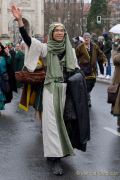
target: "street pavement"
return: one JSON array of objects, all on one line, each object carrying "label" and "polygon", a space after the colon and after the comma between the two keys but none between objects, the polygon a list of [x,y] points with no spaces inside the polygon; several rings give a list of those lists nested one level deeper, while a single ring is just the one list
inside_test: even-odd
[{"label": "street pavement", "polygon": [[112,77],[108,79],[104,78],[106,77],[102,78],[97,77],[96,80],[98,82],[107,84],[111,84],[112,82]]},{"label": "street pavement", "polygon": [[[111,76],[108,78],[106,78],[106,68],[104,65],[104,77],[100,78],[99,76],[100,74],[99,67],[98,70],[98,75],[96,80],[98,81],[96,82],[106,83],[107,84],[111,84],[112,82],[112,80],[114,72],[114,66],[111,62]],[[111,59],[111,61],[112,61],[112,60]]]},{"label": "street pavement", "polygon": [[120,134],[117,130],[116,122],[116,118],[110,114],[110,106],[107,102],[107,92],[108,82],[106,83],[97,82],[95,87],[91,95],[92,101],[92,106],[90,109],[91,138],[92,139],[88,142],[87,151],[85,152],[75,150],[75,155],[71,157],[68,157],[62,160],[62,163],[65,170],[65,174],[61,177],[57,177],[51,174],[51,164],[47,162],[43,155],[43,150],[41,128],[41,124],[35,117],[34,109],[30,107],[28,113],[18,109],[18,105],[21,92],[19,90],[18,94],[14,94],[14,98],[12,102],[6,106],[6,110],[2,112],[2,116],[0,118],[0,180],[56,180],[60,179],[65,180],[120,180]]}]

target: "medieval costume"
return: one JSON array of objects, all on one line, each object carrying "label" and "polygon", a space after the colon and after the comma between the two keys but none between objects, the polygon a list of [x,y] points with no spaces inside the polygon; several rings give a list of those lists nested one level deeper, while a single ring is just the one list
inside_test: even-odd
[{"label": "medieval costume", "polygon": [[[20,34],[21,33],[24,40],[26,44],[25,47],[25,54],[24,65],[23,70],[27,70],[26,69],[31,72],[35,72],[35,70],[44,69],[42,68],[46,69],[45,68],[43,60],[43,56],[44,58],[47,52],[47,45],[45,44],[43,45],[44,47],[44,51],[42,50],[42,46],[40,47],[41,42],[34,38],[30,38],[27,33],[23,26],[22,28],[21,26],[20,30]],[[40,120],[41,118],[42,120],[41,115],[43,108],[42,101],[43,87],[43,83],[40,82],[40,83],[34,85],[30,83],[25,83],[23,87],[22,95],[20,100],[19,107],[24,110],[27,111],[29,110],[29,105],[33,106],[35,109],[37,113],[35,114],[39,114]]]},{"label": "medieval costume", "polygon": [[[36,67],[37,63],[38,56],[46,57],[47,61],[47,68],[43,92],[43,107],[42,126],[43,136],[44,156],[48,158],[55,159],[63,157],[74,154],[74,148],[81,149],[79,150],[86,151],[87,142],[90,138],[90,133],[89,114],[87,102],[87,95],[86,84],[84,76],[80,71],[77,64],[77,60],[74,51],[72,47],[67,33],[64,26],[60,23],[54,24],[54,23],[50,26],[49,33],[48,44],[44,44],[37,40],[29,37],[24,28],[25,27],[20,27],[20,31],[23,38],[28,47],[25,56],[25,61],[24,66],[30,71],[34,71]],[[56,26],[61,25],[65,31],[65,36],[62,42],[53,41],[52,34]],[[69,116],[69,112],[71,112],[71,116]]]},{"label": "medieval costume", "polygon": [[[64,40],[61,42],[54,41],[52,38],[52,34],[54,29],[57,25],[53,23],[50,27],[49,32],[48,46],[47,59],[47,69],[45,81],[44,85],[43,104],[45,108],[43,108],[43,134],[44,152],[44,156],[47,157],[63,157],[68,155],[73,154],[73,148],[67,133],[66,128],[64,121],[63,114],[64,116],[64,110],[66,91],[67,82],[71,81],[70,80],[69,77],[74,76],[76,65],[76,58],[74,55],[73,50],[71,46],[67,32],[65,30],[66,34]],[[89,120],[89,116],[85,119],[87,120],[84,119],[84,123]],[[86,136],[86,143],[89,138],[86,134]],[[78,107],[75,107],[75,103],[73,108],[79,108],[79,104],[78,103]],[[61,26],[65,29],[61,23],[60,26]],[[75,95],[74,97],[70,97],[73,98],[75,101]],[[79,119],[80,122],[83,119]],[[86,90],[85,92],[81,91],[86,94]],[[87,110],[89,109],[87,109],[86,110],[88,114],[89,114]],[[75,88],[75,83],[73,87]],[[88,107],[86,103],[86,108]],[[84,85],[84,89],[85,91],[85,87]],[[72,95],[72,91],[71,89],[71,93]],[[84,144],[85,142],[81,142]],[[78,100],[81,101],[81,99]],[[68,76],[67,78],[65,77]],[[80,91],[79,87],[78,88]],[[77,109],[76,110],[77,113]]]},{"label": "medieval costume", "polygon": [[[54,23],[50,25],[48,39],[48,44],[44,44],[37,40],[30,38],[27,34],[24,29],[24,25],[22,19],[22,15],[20,10],[16,5],[12,5],[11,9],[14,16],[18,22],[20,29],[21,34],[24,40],[28,47],[28,51],[24,65],[29,71],[34,72],[38,61],[39,56],[46,57],[47,64],[47,69],[46,74],[43,91],[43,117],[42,122],[43,138],[44,156],[51,160],[54,159],[53,164],[53,173],[56,175],[63,175],[63,170],[60,164],[60,158],[69,155],[73,155],[73,148],[76,147],[81,150],[85,151],[87,142],[90,138],[90,133],[89,114],[87,100],[86,85],[84,79],[84,77],[78,68],[76,70],[77,64],[77,60],[72,48],[68,35],[65,28],[63,24],[59,23]],[[68,116],[66,117],[65,109],[69,109],[71,103],[74,110],[70,109],[72,117],[71,119]],[[74,129],[78,132],[71,134],[69,130],[71,129],[72,125],[74,125]],[[67,96],[71,98],[68,104],[67,102]],[[69,126],[67,126],[67,121],[69,121]],[[77,140],[75,144],[73,140]],[[84,98],[84,102],[80,102],[83,100]],[[72,124],[69,120],[71,120]],[[78,126],[78,128],[75,127]]]}]

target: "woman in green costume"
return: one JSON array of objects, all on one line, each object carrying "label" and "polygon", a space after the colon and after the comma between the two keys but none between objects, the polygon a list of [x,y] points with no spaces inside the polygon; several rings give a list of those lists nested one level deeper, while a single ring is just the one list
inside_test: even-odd
[{"label": "woman in green costume", "polygon": [[[66,123],[64,117],[64,112],[66,101],[66,95],[67,81],[74,73],[78,69],[77,60],[75,53],[72,47],[66,30],[63,24],[59,23],[52,23],[49,28],[48,41],[47,45],[33,38],[29,37],[24,27],[22,19],[22,15],[20,9],[14,5],[11,8],[13,15],[18,22],[19,26],[19,30],[21,34],[23,39],[28,47],[27,56],[25,54],[25,61],[24,66],[30,71],[34,72],[37,65],[39,55],[40,57],[46,57],[47,63],[46,62],[47,68],[46,75],[44,84],[43,93],[43,106],[42,125],[43,139],[44,157],[51,161],[52,165],[53,174],[58,175],[63,175],[63,169],[61,165],[61,158],[69,155],[73,155],[74,147],[78,148],[79,150],[82,143],[82,149],[84,149],[83,147],[89,139],[89,116],[87,100],[87,93],[85,83],[76,81],[78,86],[82,88],[80,89],[75,87],[76,82],[73,87],[75,88],[77,93],[73,93],[73,96],[78,94],[79,98],[75,97],[74,102],[75,108],[79,107],[79,112],[76,108],[76,112],[73,112],[76,114],[75,121],[72,121],[74,125],[78,123],[79,125],[82,121],[80,128],[82,128],[80,132],[77,128],[73,136],[68,133]],[[83,78],[83,76],[78,74],[76,79],[77,81],[79,77]],[[76,121],[77,117],[82,114],[80,118],[79,117],[79,123]],[[79,144],[72,144],[78,139]],[[83,97],[85,102],[83,105],[81,101]],[[74,108],[67,108],[72,112]],[[79,136],[83,136],[80,138],[78,137],[76,140],[76,135]],[[86,119],[84,119],[84,115],[87,115]],[[82,112],[86,112],[83,115]],[[70,136],[75,138],[70,138]],[[81,139],[81,143],[79,140]],[[72,78],[71,81],[72,84]]]}]

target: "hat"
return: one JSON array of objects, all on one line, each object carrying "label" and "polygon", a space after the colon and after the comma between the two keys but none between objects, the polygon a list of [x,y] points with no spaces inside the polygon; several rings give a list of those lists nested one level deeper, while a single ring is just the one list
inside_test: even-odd
[{"label": "hat", "polygon": [[104,37],[103,36],[99,36],[98,39],[98,41],[103,41],[104,39]]},{"label": "hat", "polygon": [[103,35],[104,37],[108,37],[109,33],[108,32],[104,32]]},{"label": "hat", "polygon": [[10,44],[12,43],[8,40],[2,40],[1,42],[4,47],[9,45]]},{"label": "hat", "polygon": [[90,33],[86,32],[83,34],[83,39],[85,37],[89,37],[90,38],[91,37]]},{"label": "hat", "polygon": [[77,36],[78,37],[73,37],[72,39],[74,43],[77,43],[79,41],[79,37]]},{"label": "hat", "polygon": [[73,42],[75,43],[80,42],[84,42],[84,41],[83,37],[79,36],[72,38]]},{"label": "hat", "polygon": [[79,40],[82,42],[84,42],[84,41],[83,37],[79,36]]}]

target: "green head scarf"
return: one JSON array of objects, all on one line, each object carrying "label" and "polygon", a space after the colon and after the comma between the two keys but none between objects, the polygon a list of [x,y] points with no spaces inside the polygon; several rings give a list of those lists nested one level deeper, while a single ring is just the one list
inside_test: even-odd
[{"label": "green head scarf", "polygon": [[[48,43],[47,63],[47,68],[45,84],[49,83],[53,81],[58,81],[63,79],[63,75],[62,68],[60,64],[60,62],[58,58],[58,54],[62,54],[65,50],[65,55],[62,61],[64,61],[64,63],[63,63],[66,68],[66,69],[68,72],[74,70],[75,68],[75,60],[74,58],[72,46],[70,42],[69,37],[63,24],[59,23],[52,23],[49,28]],[[54,29],[58,26],[62,26],[65,31],[65,35],[63,40],[61,41],[56,41],[53,39],[53,35]]]}]

